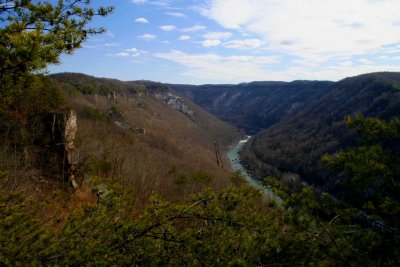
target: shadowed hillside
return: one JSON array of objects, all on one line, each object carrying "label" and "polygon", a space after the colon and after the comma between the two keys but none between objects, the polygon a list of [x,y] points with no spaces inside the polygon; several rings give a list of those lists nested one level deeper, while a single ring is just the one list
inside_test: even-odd
[{"label": "shadowed hillside", "polygon": [[245,129],[247,133],[253,134],[278,122],[283,118],[297,113],[302,108],[308,106],[331,87],[332,82],[316,81],[295,81],[290,83],[284,82],[258,82],[246,83],[235,85],[203,85],[199,86],[181,85],[171,85],[171,87],[181,93],[206,110],[219,118],[236,126]]},{"label": "shadowed hillside", "polygon": [[327,187],[334,186],[328,178],[330,177],[319,160],[325,153],[334,153],[354,143],[354,134],[346,126],[343,118],[347,115],[354,116],[358,114],[362,114],[367,117],[379,117],[387,120],[400,114],[400,73],[373,73],[345,79],[336,83],[324,94],[320,96],[318,100],[287,117],[275,125],[259,133],[246,145],[242,155],[242,159],[254,173],[261,177],[268,175],[277,175],[282,172],[293,172],[301,175],[306,181]]},{"label": "shadowed hillside", "polygon": [[[197,73],[196,81],[209,78],[227,80],[256,77],[268,71],[278,74],[290,70],[302,76],[315,72],[318,64],[300,66],[302,55],[284,55],[278,46],[312,56],[312,62],[320,64],[322,74],[332,70],[328,59],[333,59],[334,66],[355,69],[393,61],[397,46],[390,35],[397,20],[394,2],[382,6],[376,1],[359,1],[366,20],[354,13],[354,6],[328,4],[308,6],[304,3],[287,8],[258,1],[196,1],[197,10],[187,1],[109,1],[123,9],[108,21],[109,35],[86,42],[88,38],[106,32],[94,18],[107,16],[114,11],[114,6],[102,6],[101,1],[65,0],[52,1],[6,0],[0,4],[0,266],[260,266],[400,266],[400,73],[374,73],[346,79],[336,83],[325,81],[255,82],[236,85],[172,85],[143,80],[126,82],[74,73],[44,74],[68,55],[74,55],[64,69],[104,72],[106,76],[136,75],[159,79],[184,78]],[[282,33],[287,20],[311,30],[299,39],[274,36],[266,46],[261,38],[271,25],[264,17],[274,21],[273,31]],[[326,38],[310,27],[315,12],[318,23],[332,30],[327,34],[354,33],[353,41],[370,40],[359,44],[361,49],[347,49],[351,38]],[[325,21],[320,14],[336,14],[340,11],[341,22],[329,17]],[[383,21],[370,20],[376,13],[388,15]],[[255,183],[248,172],[242,163],[261,179]],[[323,161],[336,178],[321,167],[320,157]],[[377,28],[384,34],[370,38]],[[311,46],[321,43],[317,51]],[[123,28],[125,18],[130,26]],[[83,53],[73,53],[81,47]],[[203,16],[190,16],[200,12]]]},{"label": "shadowed hillside", "polygon": [[400,99],[398,90],[400,82],[400,73],[372,73],[344,79],[336,83],[320,81],[268,82],[255,82],[236,85],[203,85],[199,86],[181,85],[170,86],[221,119],[244,129],[250,134],[257,133],[251,141],[247,143],[242,154],[242,160],[257,177],[262,178],[268,175],[279,176],[283,173],[291,172],[299,175],[308,182],[329,187],[335,187],[329,180],[330,176],[320,162],[321,157],[327,153],[334,153],[347,147],[354,142],[353,134],[347,128],[343,118],[347,115],[363,114],[368,117],[377,117],[388,119],[399,115]]},{"label": "shadowed hillside", "polygon": [[[105,177],[120,177],[126,185],[131,185],[144,200],[153,192],[159,192],[169,199],[178,200],[185,194],[210,186],[216,189],[223,187],[230,181],[230,167],[224,155],[223,150],[241,136],[241,132],[215,118],[187,100],[177,95],[166,86],[154,83],[148,83],[122,82],[117,80],[96,78],[81,74],[65,73],[50,76],[64,93],[68,103],[78,114],[77,148],[79,155],[79,174],[83,180],[93,174]],[[215,142],[219,144],[222,161],[218,167],[215,153]]]}]

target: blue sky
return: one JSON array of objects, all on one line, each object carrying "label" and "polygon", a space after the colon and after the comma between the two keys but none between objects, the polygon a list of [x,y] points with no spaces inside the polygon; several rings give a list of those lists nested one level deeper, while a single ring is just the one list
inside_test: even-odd
[{"label": "blue sky", "polygon": [[49,73],[64,72],[80,72],[100,77],[116,78],[122,80],[138,80],[142,79],[173,83],[203,84],[208,83],[236,83],[260,80],[277,80],[290,81],[299,79],[318,80],[339,80],[343,78],[369,72],[382,71],[400,71],[400,0],[197,0],[119,0],[113,1],[95,0],[94,5],[115,5],[115,12],[105,18],[96,18],[92,25],[103,26],[108,30],[105,34],[91,37],[83,46],[72,55],[63,55],[60,64],[48,67]]}]

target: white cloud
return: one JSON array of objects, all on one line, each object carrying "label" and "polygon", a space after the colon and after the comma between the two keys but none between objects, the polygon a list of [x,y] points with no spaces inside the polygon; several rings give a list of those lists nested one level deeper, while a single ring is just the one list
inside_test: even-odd
[{"label": "white cloud", "polygon": [[400,67],[397,65],[365,65],[343,64],[339,63],[336,65],[321,69],[320,67],[313,68],[303,67],[291,67],[281,70],[273,70],[274,64],[279,63],[281,59],[277,56],[231,56],[225,57],[214,54],[189,54],[175,50],[165,53],[157,53],[152,56],[177,63],[187,68],[181,75],[196,79],[204,80],[208,82],[224,83],[228,82],[230,83],[247,82],[257,80],[275,80],[290,81],[299,79],[314,80],[339,80],[346,77],[358,75],[366,73],[384,71],[393,71],[400,72]]},{"label": "white cloud", "polygon": [[186,35],[181,35],[179,38],[179,40],[184,41],[190,40],[192,38],[190,36]]},{"label": "white cloud", "polygon": [[383,53],[388,54],[395,54],[400,53],[400,49],[398,48],[392,48],[390,49],[385,49],[383,52]]},{"label": "white cloud", "polygon": [[195,25],[191,27],[185,28],[180,31],[184,32],[192,32],[192,33],[205,30],[206,28],[205,26],[197,24],[198,25]]},{"label": "white cloud", "polygon": [[373,62],[365,58],[362,58],[357,61],[362,64],[369,65],[373,64]]},{"label": "white cloud", "polygon": [[171,31],[176,29],[176,26],[172,25],[162,25],[164,26],[160,26],[160,30],[161,29],[164,31]]},{"label": "white cloud", "polygon": [[116,53],[115,56],[120,57],[127,57],[131,54],[124,52],[119,52],[121,53]]},{"label": "white cloud", "polygon": [[151,34],[144,34],[137,37],[137,38],[142,40],[149,41],[156,39],[156,36]]},{"label": "white cloud", "polygon": [[338,64],[341,66],[343,66],[348,67],[353,65],[353,62],[351,61],[344,61]]},{"label": "white cloud", "polygon": [[[283,72],[276,72],[277,74],[279,73],[283,79],[287,79],[288,76],[292,80],[296,79],[319,80],[331,80],[335,81],[340,80],[344,78],[358,75],[368,73],[386,71],[400,71],[400,67],[393,65],[363,65],[359,66],[355,65],[347,66],[342,66],[333,66],[322,69],[319,68],[311,70],[302,68],[291,68]],[[283,77],[287,74],[286,78]]]},{"label": "white cloud", "polygon": [[205,34],[202,36],[206,39],[216,39],[221,40],[219,39],[224,39],[228,38],[232,36],[232,33],[228,32],[209,32]]},{"label": "white cloud", "polygon": [[147,0],[131,0],[132,3],[139,4],[144,4],[148,2]]},{"label": "white cloud", "polygon": [[184,18],[188,17],[184,14],[179,12],[168,12],[164,13],[167,14],[167,15],[179,18]]},{"label": "white cloud", "polygon": [[258,80],[265,80],[270,77],[269,72],[263,68],[279,61],[279,58],[275,56],[231,56],[225,57],[214,54],[187,54],[183,52],[175,50],[165,53],[157,53],[152,56],[174,62],[187,68],[187,70],[180,75],[203,79],[210,81],[225,82],[240,82]]},{"label": "white cloud", "polygon": [[205,40],[201,42],[202,46],[206,47],[210,47],[217,46],[221,44],[221,41],[219,40]]},{"label": "white cloud", "polygon": [[108,49],[94,45],[83,44],[82,47],[83,48],[89,49],[102,50],[108,50]]},{"label": "white cloud", "polygon": [[133,47],[133,48],[126,49],[122,52],[117,53],[113,53],[107,54],[107,56],[114,57],[137,57],[147,53],[146,51],[142,51],[138,49]]},{"label": "white cloud", "polygon": [[222,26],[226,28],[233,29],[239,29],[243,25],[249,22],[253,16],[253,15],[257,13],[257,4],[261,4],[260,1],[236,0],[213,0],[210,4],[209,9],[203,10],[203,14],[217,21]]},{"label": "white cloud", "polygon": [[115,35],[111,32],[107,30],[106,30],[105,34],[110,37],[114,37]]},{"label": "white cloud", "polygon": [[243,40],[234,40],[224,43],[223,45],[228,48],[237,48],[241,49],[252,48],[257,48],[261,46],[262,44],[262,42],[258,39],[245,39]]},{"label": "white cloud", "polygon": [[257,36],[262,39],[263,43],[268,44],[268,50],[304,58],[325,56],[326,61],[333,57],[372,54],[383,50],[384,45],[400,43],[400,34],[393,34],[400,31],[399,17],[400,7],[400,1],[396,0],[379,1],[375,0],[268,0],[261,1],[257,0],[210,0],[208,7],[203,9],[202,14],[214,20],[226,29],[234,29],[252,36]]},{"label": "white cloud", "polygon": [[160,8],[166,8],[170,6],[172,2],[171,0],[151,0],[153,1],[145,0],[131,0],[132,3],[137,4],[148,4],[159,7]]},{"label": "white cloud", "polygon": [[134,21],[140,23],[145,23],[146,24],[150,22],[145,18],[141,17],[143,18],[138,18]]},{"label": "white cloud", "polygon": [[131,53],[138,53],[139,51],[139,49],[135,48],[130,48],[125,50],[128,52]]},{"label": "white cloud", "polygon": [[119,43],[105,43],[104,45],[107,47],[116,47],[120,45]]},{"label": "white cloud", "polygon": [[154,0],[149,3],[155,6],[157,6],[161,8],[167,8],[172,4],[172,0]]}]

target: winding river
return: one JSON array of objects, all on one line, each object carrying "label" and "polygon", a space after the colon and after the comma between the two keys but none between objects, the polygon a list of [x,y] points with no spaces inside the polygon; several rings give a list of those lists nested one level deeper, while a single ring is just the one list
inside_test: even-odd
[{"label": "winding river", "polygon": [[252,136],[247,136],[245,139],[241,140],[235,145],[230,148],[227,152],[227,156],[230,162],[233,171],[237,171],[246,179],[249,184],[263,192],[264,196],[269,199],[274,201],[279,204],[283,203],[282,202],[282,199],[278,196],[273,193],[270,189],[263,185],[263,184],[260,180],[253,177],[249,175],[248,171],[246,169],[240,162],[239,154],[243,147],[245,143],[249,141],[251,137]]},{"label": "winding river", "polygon": [[[244,166],[240,163],[239,154],[243,147],[245,143],[250,140],[251,136],[247,136],[245,139],[241,140],[235,145],[230,148],[227,152],[227,156],[231,164],[233,171],[238,171],[247,181],[251,185],[261,191],[262,191],[265,197],[270,200],[274,200],[278,205],[282,205],[282,199],[278,196],[273,193],[270,189],[264,186],[260,180],[255,178],[250,175]],[[365,212],[361,210],[358,214],[359,218],[367,222],[372,227],[376,229],[388,229],[392,231],[398,233],[398,229],[386,226],[380,221],[375,220],[371,219],[369,215]],[[308,187],[312,190],[318,194],[322,194],[324,192],[318,191],[312,187],[303,182],[303,185]],[[331,198],[335,201],[338,201],[333,197]]]}]

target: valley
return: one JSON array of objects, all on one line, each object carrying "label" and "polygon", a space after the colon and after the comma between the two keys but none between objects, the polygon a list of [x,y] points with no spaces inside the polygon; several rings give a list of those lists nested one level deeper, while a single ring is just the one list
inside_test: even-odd
[{"label": "valley", "polygon": [[[153,193],[157,192],[169,199],[181,199],[181,193],[188,195],[205,187],[210,186],[215,189],[220,189],[228,185],[231,174],[229,164],[224,152],[230,145],[243,136],[243,132],[237,128],[229,125],[212,116],[190,101],[179,96],[167,86],[159,83],[149,82],[123,82],[115,80],[100,79],[80,74],[66,73],[50,77],[65,90],[69,102],[78,115],[78,129],[77,136],[80,154],[86,159],[80,163],[90,172],[86,175],[93,175],[114,177],[118,176],[122,178],[125,184],[137,189],[137,194],[145,200]],[[222,157],[217,164],[216,152]],[[218,144],[219,151],[215,151],[215,144]],[[201,181],[202,175],[207,180]],[[113,167],[117,163],[118,168]]]},{"label": "valley", "polygon": [[[400,73],[375,73],[347,78],[336,83],[325,81],[264,82],[233,85],[204,85],[200,86],[165,84],[148,81],[121,82],[116,80],[100,79],[80,74],[66,73],[51,76],[66,91],[83,124],[81,132],[85,137],[81,149],[100,162],[98,150],[90,152],[90,134],[97,126],[93,126],[93,116],[102,116],[114,124],[118,131],[134,132],[130,152],[123,152],[123,157],[115,145],[125,147],[126,138],[104,136],[103,153],[122,158],[107,159],[105,163],[128,158],[112,176],[130,177],[126,183],[134,184],[137,179],[143,184],[137,188],[148,187],[148,192],[167,187],[193,192],[186,183],[189,178],[181,178],[205,171],[216,178],[211,184],[217,189],[227,185],[232,171],[241,170],[245,178],[258,188],[263,187],[262,182],[268,176],[276,177],[288,185],[299,187],[305,182],[317,189],[335,194],[341,190],[340,180],[322,164],[321,159],[325,154],[334,154],[356,143],[353,133],[347,129],[344,119],[346,115],[362,114],[367,117],[378,117],[388,120],[400,115],[400,94],[398,90],[400,82]],[[254,134],[251,139],[241,139],[245,132]],[[145,178],[150,172],[153,179],[148,185]],[[110,175],[96,169],[96,175]],[[230,145],[240,140],[235,147],[229,150]],[[132,168],[132,162],[136,162],[140,168]],[[155,161],[163,164],[153,169]],[[136,155],[148,155],[146,160]],[[171,190],[160,190],[161,195]],[[215,119],[213,115],[228,124]],[[93,169],[92,165],[84,168]],[[251,179],[249,173],[257,180]],[[113,141],[108,145],[109,139]]]},{"label": "valley", "polygon": [[[320,161],[325,154],[333,154],[355,143],[354,134],[347,130],[344,120],[345,116],[361,114],[368,117],[379,117],[387,120],[399,116],[400,96],[398,90],[400,79],[399,73],[376,73],[347,78],[336,83],[325,81],[261,82],[233,85],[205,85],[199,86],[164,84],[148,81],[121,82],[114,80],[100,79],[79,74],[67,73],[52,76],[67,92],[84,124],[92,125],[93,114],[106,114],[117,127],[134,132],[146,131],[146,134],[135,134],[134,149],[126,155],[139,165],[131,176],[129,169],[130,162],[124,163],[117,175],[130,176],[129,180],[141,180],[149,174],[150,169],[158,170],[151,176],[155,177],[147,192],[153,192],[161,180],[163,189],[167,180],[183,174],[190,175],[205,169],[217,179],[213,181],[215,188],[221,188],[228,183],[233,158],[237,158],[233,166],[234,170],[245,168],[259,181],[249,180],[259,188],[267,176],[277,177],[282,181],[299,186],[305,182],[320,190],[335,194],[341,190],[341,183]],[[244,131],[255,135],[247,142],[238,143],[236,149],[228,151],[229,147],[244,136]],[[105,144],[104,153],[119,153],[115,146],[108,148]],[[221,168],[215,163],[217,154],[222,154]],[[207,111],[225,122],[235,126],[229,126],[215,120]],[[147,160],[134,156],[143,153],[151,155]],[[169,186],[181,190],[183,186],[169,182]],[[160,166],[153,169],[153,162],[163,162]],[[170,174],[171,168],[183,172]],[[98,157],[98,150],[95,156],[92,151],[90,157]],[[242,174],[248,178],[247,170]],[[229,161],[224,155],[227,150]],[[76,93],[83,94],[76,99]],[[95,171],[103,176],[104,172]],[[186,187],[185,191],[193,192]],[[83,143],[91,143],[89,139]],[[140,175],[140,167],[144,171]],[[219,151],[215,151],[216,144]],[[154,153],[152,149],[160,151]]]},{"label": "valley", "polygon": [[256,134],[245,146],[241,154],[241,160],[249,169],[252,174],[260,179],[270,176],[297,176],[314,186],[333,192],[338,189],[335,183],[335,177],[319,162],[324,154],[332,154],[345,148],[355,143],[354,135],[347,129],[344,119],[347,114],[353,116],[360,114],[369,117],[378,117],[388,120],[400,115],[399,73],[392,72],[367,74],[348,78],[338,82],[296,81],[290,83],[276,82],[259,82],[235,85],[212,85],[196,86],[172,85],[170,86],[183,94],[219,118],[244,129],[249,133]]},{"label": "valley", "polygon": [[[20,239],[19,227],[40,229],[26,234],[29,238],[24,244],[25,250],[11,246],[6,246],[7,257],[19,262],[31,262],[37,260],[31,251],[47,255],[40,259],[40,263],[64,265],[79,262],[83,265],[100,262],[130,263],[179,265],[183,262],[203,262],[213,266],[217,256],[213,251],[224,249],[217,261],[227,263],[244,260],[256,266],[258,262],[290,264],[301,262],[347,261],[355,263],[396,259],[396,249],[378,255],[378,259],[345,252],[352,248],[374,251],[376,247],[397,246],[396,188],[385,182],[376,185],[383,166],[397,170],[398,121],[392,119],[399,115],[398,73],[376,73],[348,78],[339,82],[315,82],[271,83],[256,83],[258,90],[236,89],[232,85],[209,97],[193,85],[193,92],[173,89],[178,86],[148,81],[126,82],[74,73],[62,73],[45,77],[37,76],[43,87],[38,95],[28,95],[23,105],[28,123],[15,124],[13,118],[4,112],[1,133],[4,141],[0,158],[0,191],[1,211],[8,216],[0,219],[0,231],[9,233],[4,240]],[[348,163],[354,172],[374,181],[351,185],[343,178],[338,179],[325,165],[340,169]],[[348,147],[357,143],[356,134],[365,134],[371,143],[383,134],[382,150],[369,146],[342,154]],[[375,162],[372,171],[358,168],[359,153],[367,153],[362,166]],[[323,165],[320,160],[327,152],[334,155]],[[356,114],[387,119],[385,123],[375,118],[364,119]],[[374,209],[382,200],[381,192],[385,200],[381,210]],[[197,94],[200,101],[194,104],[189,97]],[[346,123],[355,127],[356,133],[347,129]],[[22,208],[26,205],[32,210],[32,215]],[[380,243],[370,246],[370,238]],[[365,194],[379,188],[378,194]],[[34,206],[25,199],[32,199]],[[70,120],[76,124],[67,126]],[[321,235],[321,240],[312,237]],[[248,106],[256,105],[251,111]]]},{"label": "valley", "polygon": [[398,22],[399,4],[395,1],[287,1],[215,0],[186,1],[154,0],[106,1],[61,0],[57,1],[3,0],[0,6],[0,266],[382,266],[400,266],[400,84]]},{"label": "valley", "polygon": [[265,184],[263,184],[261,180],[251,176],[248,171],[241,163],[240,157],[240,153],[242,150],[244,145],[250,140],[251,136],[247,136],[246,138],[241,140],[236,144],[229,148],[229,149],[226,153],[231,165],[232,171],[236,172],[244,178],[245,178],[248,183],[252,186],[263,192],[263,195],[269,200],[273,200],[281,205],[282,200],[278,196],[273,193],[271,189],[267,188]]}]

